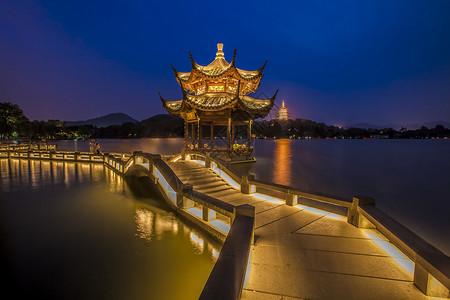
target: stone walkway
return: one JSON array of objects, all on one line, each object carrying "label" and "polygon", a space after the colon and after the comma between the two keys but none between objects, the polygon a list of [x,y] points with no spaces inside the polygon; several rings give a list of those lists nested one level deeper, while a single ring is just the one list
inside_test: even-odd
[{"label": "stone walkway", "polygon": [[242,299],[429,299],[413,285],[413,264],[400,253],[376,230],[359,229],[347,223],[344,217],[302,206],[289,207],[282,202],[264,200],[250,195],[243,194],[231,187],[213,171],[198,163],[190,161],[180,161],[169,164],[182,182],[192,184],[194,189],[234,205],[249,204],[256,208],[255,243],[251,250],[250,271],[243,292]]}]

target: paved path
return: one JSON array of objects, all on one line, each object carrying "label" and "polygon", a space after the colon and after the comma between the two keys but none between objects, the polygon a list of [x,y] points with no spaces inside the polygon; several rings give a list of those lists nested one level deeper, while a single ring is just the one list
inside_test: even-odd
[{"label": "paved path", "polygon": [[397,252],[388,250],[393,258],[382,248],[393,246],[375,230],[359,229],[347,223],[346,218],[329,213],[299,206],[291,207],[284,204],[262,200],[250,195],[243,194],[231,187],[213,171],[198,163],[189,161],[180,161],[169,164],[183,183],[193,184],[194,189],[234,205],[249,204],[256,207],[255,243],[251,251],[251,270],[242,295],[242,299],[429,299],[414,286],[412,273],[405,270],[400,264],[412,267],[412,263]]}]

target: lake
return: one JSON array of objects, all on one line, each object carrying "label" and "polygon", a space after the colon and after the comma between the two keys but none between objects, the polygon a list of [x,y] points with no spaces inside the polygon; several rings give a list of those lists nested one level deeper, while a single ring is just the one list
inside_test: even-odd
[{"label": "lake", "polygon": [[12,159],[0,159],[0,178],[1,246],[2,270],[5,275],[3,294],[25,299],[198,299],[213,267],[221,246],[176,217],[161,199],[135,181],[127,182],[103,165],[83,163],[39,161]]},{"label": "lake", "polygon": [[[450,186],[450,140],[397,140],[393,139],[343,140],[334,139],[302,140],[279,139],[281,140],[253,140],[254,152],[257,162],[252,165],[256,178],[286,185],[290,185],[305,191],[319,192],[349,198],[359,194],[367,195],[376,199],[378,207],[418,234],[448,255],[450,254],[450,221],[448,217],[450,210],[450,197],[447,191]],[[129,139],[125,140],[99,140],[103,151],[129,152],[136,151],[165,154],[174,154],[180,152],[183,145],[183,139]],[[89,141],[57,141],[58,149],[87,151]],[[225,145],[225,140],[216,138],[215,145]]]}]

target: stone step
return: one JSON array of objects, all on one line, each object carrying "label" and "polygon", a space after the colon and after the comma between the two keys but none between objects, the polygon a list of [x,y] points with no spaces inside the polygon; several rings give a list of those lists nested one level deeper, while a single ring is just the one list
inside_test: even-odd
[{"label": "stone step", "polygon": [[196,179],[194,180],[196,185],[206,185],[212,183],[221,182],[219,183],[225,184],[225,183],[220,177],[216,176],[213,177],[211,176],[207,178],[209,179]]},{"label": "stone step", "polygon": [[194,173],[179,173],[177,172],[175,173],[179,178],[184,177],[202,177],[200,176],[207,177],[211,177],[211,175],[207,173],[202,172]]},{"label": "stone step", "polygon": [[222,185],[220,186],[219,186],[211,188],[202,188],[200,187],[195,189],[198,190],[200,192],[207,194],[209,194],[213,192],[224,191],[232,189],[228,186],[226,185]]},{"label": "stone step", "polygon": [[205,184],[198,184],[198,182],[194,181],[190,181],[192,182],[188,182],[194,186],[194,189],[197,189],[197,187],[203,189],[207,189],[215,187],[219,187],[220,186],[225,187],[227,186],[223,183],[225,182],[215,181]]}]

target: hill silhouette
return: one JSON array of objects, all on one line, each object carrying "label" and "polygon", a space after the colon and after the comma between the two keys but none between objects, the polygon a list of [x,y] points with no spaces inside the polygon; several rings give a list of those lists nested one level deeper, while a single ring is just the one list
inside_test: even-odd
[{"label": "hill silhouette", "polygon": [[124,113],[112,113],[103,116],[86,120],[78,121],[66,121],[66,125],[69,126],[78,126],[91,125],[99,128],[102,127],[107,127],[113,125],[121,125],[124,123],[130,122],[133,123],[137,123],[138,121],[128,115]]}]

